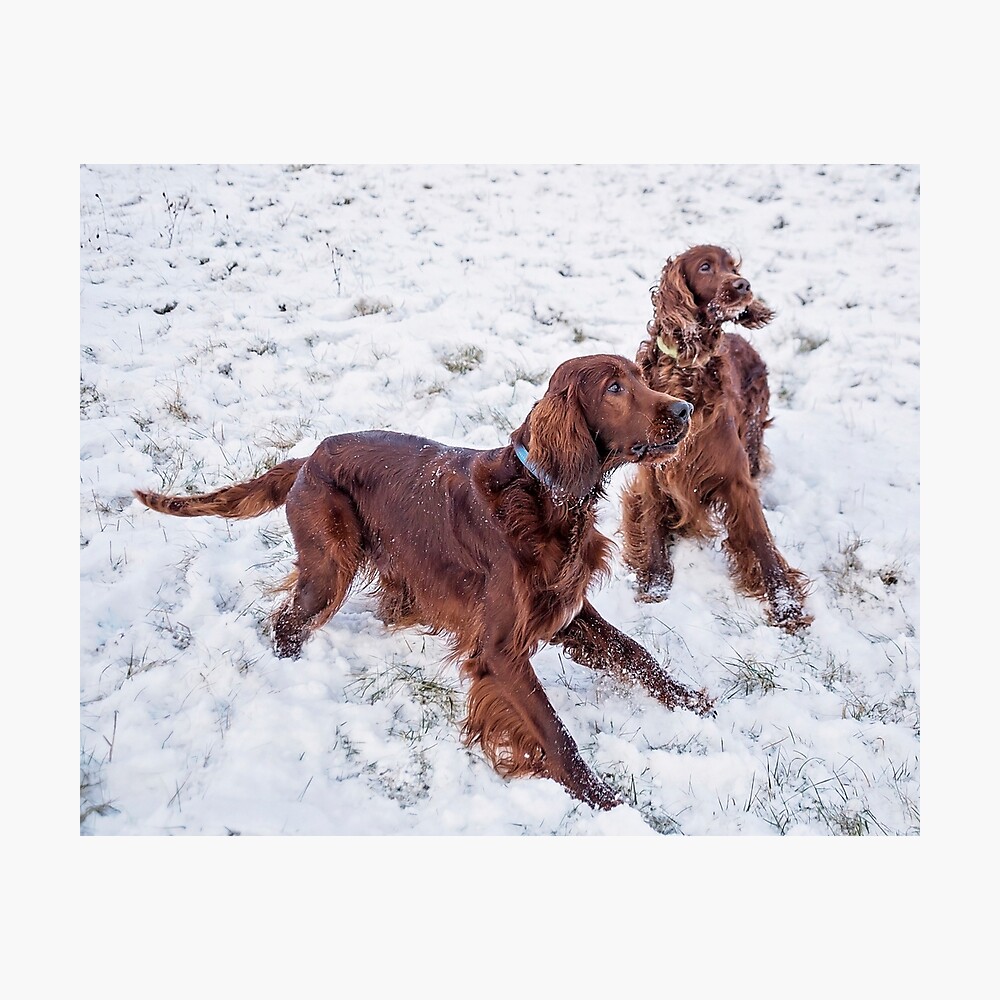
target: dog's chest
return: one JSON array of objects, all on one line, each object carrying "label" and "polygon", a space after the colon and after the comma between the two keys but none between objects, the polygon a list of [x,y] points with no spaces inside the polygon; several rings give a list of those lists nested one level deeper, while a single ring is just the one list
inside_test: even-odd
[{"label": "dog's chest", "polygon": [[603,565],[602,558],[603,548],[600,543],[607,541],[593,529],[592,518],[588,515],[567,536],[551,541],[540,550],[538,563],[531,574],[530,586],[535,595],[536,606],[547,611],[544,631],[553,634],[567,625],[579,612],[583,606],[587,591],[595,573]]},{"label": "dog's chest", "polygon": [[648,379],[651,388],[691,403],[694,409],[691,418],[691,432],[688,437],[689,444],[699,430],[714,422],[719,414],[720,407],[727,398],[725,383],[726,372],[720,358],[716,358],[703,367],[684,367],[671,363],[662,363],[653,367]]},{"label": "dog's chest", "polygon": [[715,364],[710,362],[708,366],[689,367],[679,365],[666,360],[652,367],[648,380],[651,388],[657,391],[667,393],[688,401],[711,394],[720,388],[719,376]]}]

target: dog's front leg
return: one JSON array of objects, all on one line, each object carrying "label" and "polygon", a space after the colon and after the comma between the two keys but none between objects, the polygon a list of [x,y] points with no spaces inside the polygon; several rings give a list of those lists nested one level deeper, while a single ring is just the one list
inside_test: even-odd
[{"label": "dog's front leg", "polygon": [[704,715],[713,712],[713,702],[704,691],[695,691],[676,681],[657,663],[646,649],[606,621],[586,600],[579,614],[554,637],[554,642],[560,643],[570,658],[584,666],[607,671],[622,680],[643,685],[651,694],[670,708],[683,707]]},{"label": "dog's front leg", "polygon": [[671,554],[674,537],[667,524],[674,511],[669,496],[658,488],[655,469],[640,469],[635,479],[625,490],[622,497],[622,531],[624,543],[622,552],[625,563],[634,571],[636,579],[636,599],[645,603],[660,601],[667,597],[673,581],[674,571]]},{"label": "dog's front leg", "polygon": [[807,625],[814,619],[804,611],[806,580],[803,574],[789,565],[778,550],[765,518],[758,490],[747,473],[745,477],[731,481],[720,492],[724,497],[724,516],[727,532],[725,546],[737,585],[746,593],[764,599],[770,623],[792,634]]}]

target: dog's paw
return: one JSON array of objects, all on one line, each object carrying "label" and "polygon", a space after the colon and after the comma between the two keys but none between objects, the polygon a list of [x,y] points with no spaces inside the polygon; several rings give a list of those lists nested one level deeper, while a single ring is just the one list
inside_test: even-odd
[{"label": "dog's paw", "polygon": [[668,597],[673,579],[660,578],[651,580],[637,581],[635,585],[635,601],[642,603],[656,603],[664,600]]},{"label": "dog's paw", "polygon": [[715,716],[714,699],[710,698],[705,689],[695,690],[684,685],[672,679],[665,677],[657,694],[661,701],[670,709],[684,708],[702,716]]},{"label": "dog's paw", "polygon": [[716,713],[714,705],[714,699],[710,698],[705,689],[690,692],[690,700],[689,704],[685,706],[697,714],[706,717],[715,717]]},{"label": "dog's paw", "polygon": [[807,628],[814,621],[813,616],[803,613],[793,616],[783,615],[779,617],[771,615],[771,623],[789,634],[795,634]]},{"label": "dog's paw", "polygon": [[771,624],[791,634],[795,633],[809,626],[813,622],[813,617],[805,612],[801,595],[791,588],[779,587],[768,595],[767,608],[767,617]]}]

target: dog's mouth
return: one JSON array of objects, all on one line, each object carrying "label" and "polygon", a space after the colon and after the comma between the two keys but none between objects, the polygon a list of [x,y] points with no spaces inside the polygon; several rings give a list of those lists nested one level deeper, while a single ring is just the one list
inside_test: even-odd
[{"label": "dog's mouth", "polygon": [[663,459],[677,452],[679,446],[687,433],[686,425],[674,437],[658,442],[644,442],[634,445],[631,450],[634,460],[639,463],[652,463]]},{"label": "dog's mouth", "polygon": [[752,311],[748,305],[736,310],[730,318],[738,324],[747,325],[752,322]]},{"label": "dog's mouth", "polygon": [[734,300],[726,302],[716,299],[709,303],[707,310],[708,315],[716,322],[737,321],[748,314],[752,300],[752,296],[741,296]]}]

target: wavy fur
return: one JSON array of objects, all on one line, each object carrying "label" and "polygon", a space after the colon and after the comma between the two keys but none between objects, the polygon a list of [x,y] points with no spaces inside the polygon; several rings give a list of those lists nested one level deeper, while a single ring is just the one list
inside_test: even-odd
[{"label": "wavy fur", "polygon": [[813,620],[803,609],[809,583],[801,572],[789,566],[776,546],[762,510],[757,480],[771,465],[762,437],[770,423],[767,369],[758,353],[742,335],[722,329],[727,320],[751,329],[769,323],[774,312],[754,296],[749,283],[739,272],[740,262],[721,247],[698,246],[666,261],[658,286],[651,290],[654,314],[647,328],[649,336],[639,347],[636,359],[650,387],[689,401],[694,407],[690,430],[673,460],[655,468],[642,468],[623,494],[623,558],[636,574],[640,600],[659,600],[666,596],[674,577],[670,550],[676,537],[706,539],[724,531],[724,546],[737,587],[746,594],[763,600],[770,622],[792,633]]}]

